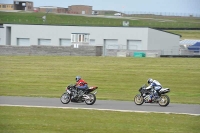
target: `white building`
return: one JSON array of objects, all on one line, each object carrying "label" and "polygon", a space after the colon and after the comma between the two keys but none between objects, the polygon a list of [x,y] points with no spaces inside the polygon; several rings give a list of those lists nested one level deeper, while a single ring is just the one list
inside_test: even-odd
[{"label": "white building", "polygon": [[135,50],[139,50],[137,51],[143,50],[151,51],[159,50],[163,52],[161,53],[165,55],[167,54],[171,54],[175,55],[179,54],[179,45],[180,35],[178,35],[166,32],[153,29],[146,27],[100,27],[78,26],[66,26],[44,25],[31,25],[9,24],[4,24],[0,29],[0,45],[24,46],[39,45],[62,46],[70,46],[76,44],[103,46],[104,56],[106,49],[114,49]]}]

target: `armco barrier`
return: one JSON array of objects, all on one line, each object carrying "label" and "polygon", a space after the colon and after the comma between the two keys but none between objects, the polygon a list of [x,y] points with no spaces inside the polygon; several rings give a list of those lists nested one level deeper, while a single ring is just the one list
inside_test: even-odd
[{"label": "armco barrier", "polygon": [[160,55],[160,57],[166,57],[179,58],[200,58],[200,55]]}]

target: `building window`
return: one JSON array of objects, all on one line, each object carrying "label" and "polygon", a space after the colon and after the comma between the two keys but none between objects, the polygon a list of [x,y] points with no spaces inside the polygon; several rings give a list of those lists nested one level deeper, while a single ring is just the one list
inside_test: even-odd
[{"label": "building window", "polygon": [[90,39],[90,45],[95,45],[95,39]]},{"label": "building window", "polygon": [[6,5],[1,6],[4,8],[6,8]]},{"label": "building window", "polygon": [[78,42],[82,42],[82,35],[80,33],[79,36]]},{"label": "building window", "polygon": [[89,43],[89,33],[72,33],[71,36],[71,42],[76,42]]},{"label": "building window", "polygon": [[1,4],[0,7],[1,9]]}]

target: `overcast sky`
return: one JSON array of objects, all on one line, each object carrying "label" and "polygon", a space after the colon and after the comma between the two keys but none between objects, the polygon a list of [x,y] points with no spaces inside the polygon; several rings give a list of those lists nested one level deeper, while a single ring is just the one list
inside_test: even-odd
[{"label": "overcast sky", "polygon": [[[157,12],[176,13],[183,13],[200,14],[200,0],[29,0],[34,3],[34,7],[45,6],[52,6],[63,7],[67,8],[68,6],[75,5],[86,5],[93,6],[93,10],[112,10],[124,12]],[[13,0],[0,0],[0,3],[4,3],[9,4],[13,3]]]}]

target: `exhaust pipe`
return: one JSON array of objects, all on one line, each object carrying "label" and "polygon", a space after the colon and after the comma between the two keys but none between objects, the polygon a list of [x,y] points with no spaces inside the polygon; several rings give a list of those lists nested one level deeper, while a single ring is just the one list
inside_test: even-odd
[{"label": "exhaust pipe", "polygon": [[85,99],[89,99],[90,97],[84,94],[83,96]]},{"label": "exhaust pipe", "polygon": [[96,91],[92,94],[96,95],[97,93],[97,91]]}]

